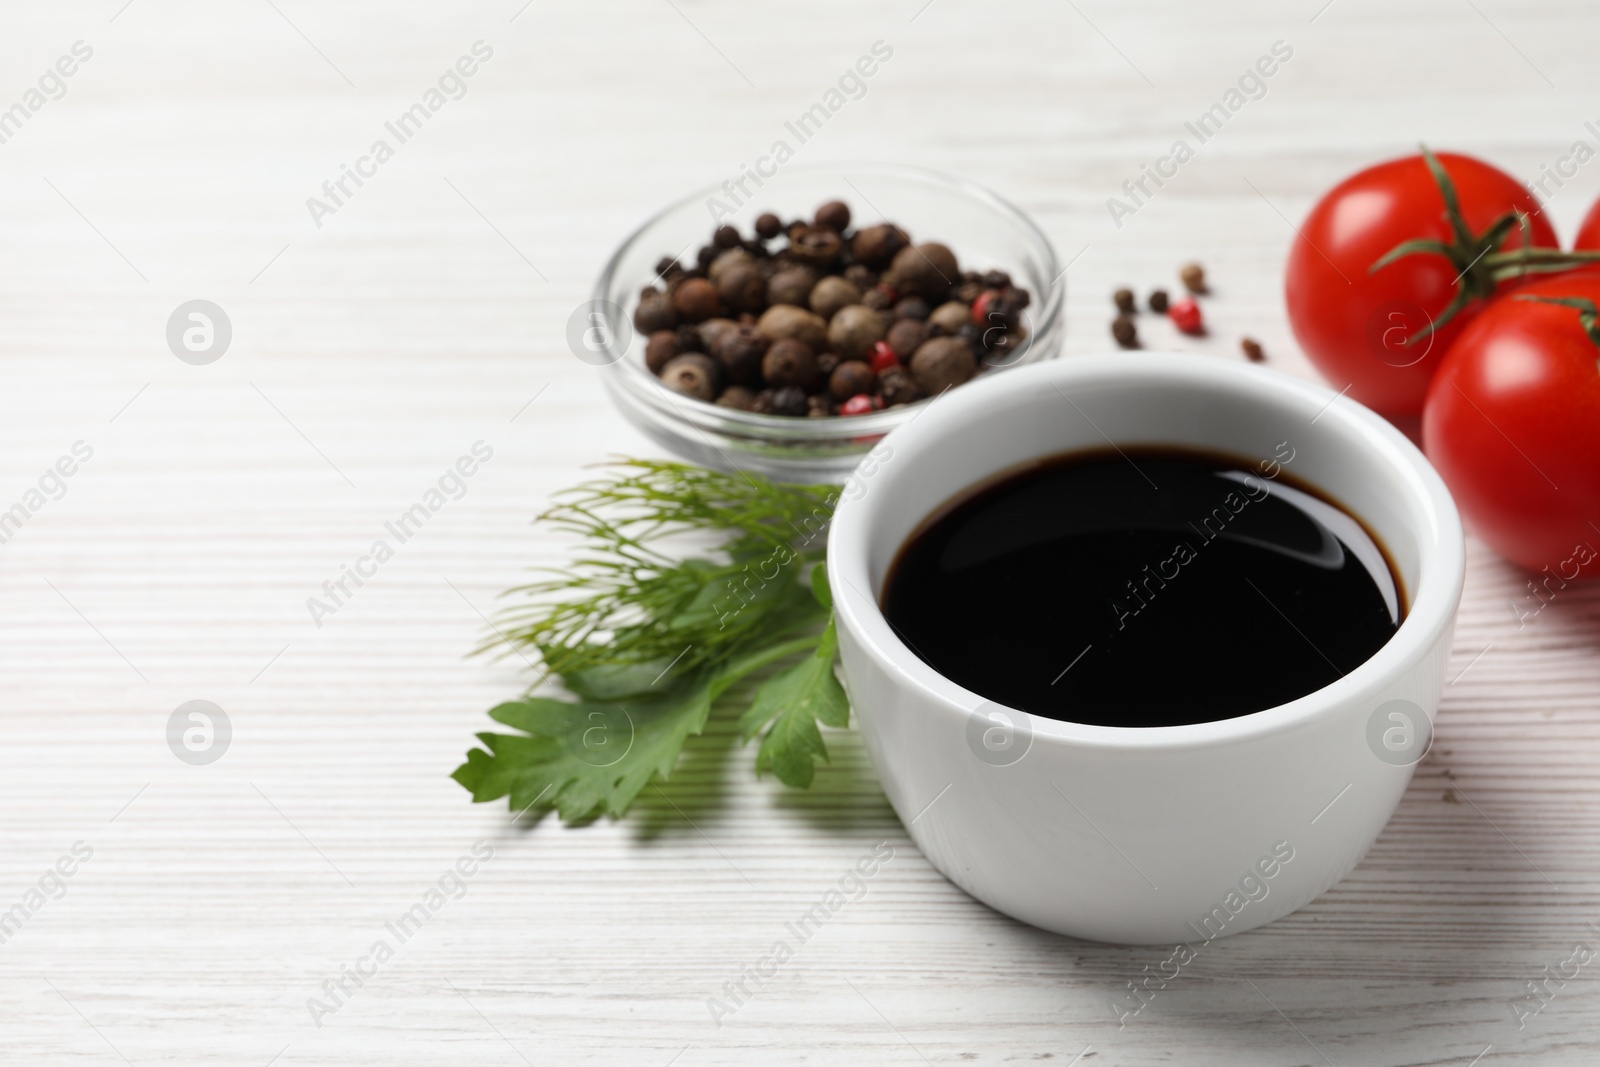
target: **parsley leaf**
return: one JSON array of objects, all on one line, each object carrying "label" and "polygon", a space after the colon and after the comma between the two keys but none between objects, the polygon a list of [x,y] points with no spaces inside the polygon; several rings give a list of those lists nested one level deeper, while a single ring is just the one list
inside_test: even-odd
[{"label": "parsley leaf", "polygon": [[741,736],[748,741],[770,723],[757,756],[757,773],[770,770],[786,785],[807,789],[814,779],[815,759],[827,760],[827,751],[817,723],[843,728],[848,725],[850,704],[833,670],[838,638],[832,618],[813,654],[767,681],[760,689],[751,708],[740,719]]}]

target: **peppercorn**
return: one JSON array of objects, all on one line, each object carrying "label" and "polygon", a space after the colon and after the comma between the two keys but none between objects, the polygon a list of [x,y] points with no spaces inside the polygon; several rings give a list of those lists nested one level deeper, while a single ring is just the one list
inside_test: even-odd
[{"label": "peppercorn", "polygon": [[778,415],[798,417],[807,415],[810,407],[807,395],[800,387],[791,385],[778,388],[773,392],[771,400],[772,413]]},{"label": "peppercorn", "polygon": [[807,417],[815,418],[828,417],[833,414],[831,400],[825,395],[820,393],[807,397],[809,408],[807,412]]},{"label": "peppercorn", "polygon": [[823,380],[829,379],[836,368],[843,362],[836,352],[826,351],[816,355],[816,361],[819,377]]},{"label": "peppercorn", "polygon": [[1012,287],[1012,281],[1010,276],[1007,272],[999,270],[989,270],[983,274],[981,280],[983,285],[988,288],[1005,290]]},{"label": "peppercorn", "polygon": [[716,229],[713,236],[713,244],[718,247],[726,249],[733,248],[739,245],[742,237],[734,226],[724,224]]},{"label": "peppercorn", "polygon": [[727,380],[733,383],[753,386],[761,384],[761,367],[769,342],[756,326],[749,324],[738,324],[716,331],[711,354],[721,366]]},{"label": "peppercorn", "polygon": [[647,366],[653,373],[660,375],[666,364],[684,350],[680,347],[677,332],[669,330],[662,330],[651,333],[648,337],[645,349],[645,361]]},{"label": "peppercorn", "polygon": [[662,330],[672,329],[677,323],[677,314],[670,299],[663,293],[654,289],[648,289],[643,292],[633,317],[634,326],[639,332],[647,334]]},{"label": "peppercorn", "polygon": [[875,372],[881,372],[892,367],[899,366],[901,362],[895,350],[884,341],[874,343],[867,362]]},{"label": "peppercorn", "polygon": [[1137,330],[1133,319],[1124,314],[1116,317],[1113,321],[1111,327],[1111,332],[1117,343],[1124,348],[1134,348],[1138,346]]},{"label": "peppercorn", "polygon": [[722,300],[728,307],[737,311],[754,311],[765,307],[767,284],[758,268],[751,262],[737,264],[723,271],[717,283],[717,291]]},{"label": "peppercorn", "polygon": [[720,283],[722,276],[731,269],[742,266],[755,266],[755,259],[742,246],[721,251],[706,269],[706,276],[715,284]]},{"label": "peppercorn", "polygon": [[674,309],[688,322],[700,322],[717,315],[721,308],[720,299],[716,288],[708,279],[690,278],[678,286],[672,299]]},{"label": "peppercorn", "polygon": [[836,401],[842,402],[858,394],[871,392],[876,385],[877,375],[865,362],[850,360],[839,364],[829,378],[828,391]]},{"label": "peppercorn", "polygon": [[1031,295],[1028,290],[1011,286],[1001,288],[1002,293],[1005,299],[1019,310],[1024,309],[1031,304]]},{"label": "peppercorn", "polygon": [[886,404],[891,405],[914,402],[923,395],[917,386],[911,372],[900,366],[894,366],[881,371],[878,376],[878,385],[880,394]]},{"label": "peppercorn", "polygon": [[875,311],[886,311],[892,306],[893,301],[880,285],[864,292],[861,299],[861,304]]},{"label": "peppercorn", "polygon": [[769,240],[777,237],[782,229],[781,221],[778,216],[770,212],[765,212],[758,216],[754,225],[756,234],[762,239]]},{"label": "peppercorn", "polygon": [[790,338],[786,338],[773,343],[763,358],[761,366],[762,374],[767,384],[776,387],[794,385],[809,391],[814,389],[818,376],[815,357],[812,349],[806,343]]},{"label": "peppercorn", "polygon": [[791,305],[806,307],[809,303],[809,294],[818,281],[817,273],[810,267],[802,265],[793,265],[781,269],[772,275],[767,284],[767,299],[770,305]]},{"label": "peppercorn", "polygon": [[911,356],[931,335],[927,323],[913,319],[899,319],[892,324],[885,338],[890,348],[904,360],[908,360]]},{"label": "peppercorn", "polygon": [[1203,294],[1207,292],[1207,287],[1204,269],[1199,263],[1190,263],[1182,267],[1179,273],[1181,281],[1189,292],[1197,294]]},{"label": "peppercorn", "polygon": [[841,201],[835,200],[823,204],[817,209],[814,219],[816,225],[825,226],[842,233],[848,228],[851,218],[851,213],[848,205]]},{"label": "peppercorn", "polygon": [[1250,362],[1264,362],[1267,357],[1260,343],[1249,337],[1243,337],[1240,342],[1242,351]]},{"label": "peppercorn", "polygon": [[880,271],[889,266],[899,252],[909,244],[909,238],[905,231],[890,223],[883,223],[861,229],[852,238],[851,251],[857,261],[872,270]]},{"label": "peppercorn", "polygon": [[947,246],[937,242],[926,242],[920,245],[902,249],[894,257],[890,273],[897,288],[907,295],[919,295],[932,302],[944,299],[960,278],[956,257]]},{"label": "peppercorn", "polygon": [[969,304],[973,304],[985,289],[979,281],[964,281],[951,288],[949,295],[950,299]]},{"label": "peppercorn", "polygon": [[971,320],[971,308],[966,304],[956,301],[949,301],[938,306],[928,317],[929,324],[941,327],[947,333],[954,333]]},{"label": "peppercorn", "polygon": [[794,258],[813,267],[824,268],[830,266],[838,259],[843,247],[843,242],[838,232],[830,228],[821,226],[803,226],[791,234],[790,245],[787,251]]},{"label": "peppercorn", "polygon": [[675,357],[664,366],[661,376],[663,384],[676,391],[699,400],[710,401],[715,394],[716,364],[704,353],[685,353]]},{"label": "peppercorn", "polygon": [[707,267],[717,255],[718,250],[713,245],[706,245],[701,247],[697,250],[696,257],[697,266],[701,268]]},{"label": "peppercorn", "polygon": [[867,358],[873,344],[887,336],[888,318],[880,312],[860,303],[841,309],[828,324],[827,337],[831,347],[847,360],[863,360]]},{"label": "peppercorn", "polygon": [[876,273],[860,263],[854,263],[847,267],[842,274],[844,278],[863,292],[872,288],[878,284],[879,279]]},{"label": "peppercorn", "polygon": [[878,409],[882,402],[876,402],[872,396],[863,393],[855,395],[847,400],[840,406],[839,413],[845,416],[850,416],[866,414]]},{"label": "peppercorn", "polygon": [[977,364],[972,348],[965,340],[955,337],[933,338],[918,348],[911,360],[910,369],[916,384],[929,395],[937,395],[946,389],[970,380],[976,372]]},{"label": "peppercorn", "polygon": [[1196,335],[1204,333],[1204,327],[1202,313],[1198,303],[1191,297],[1186,296],[1170,303],[1168,310],[1168,315],[1176,326],[1183,332]]},{"label": "peppercorn", "polygon": [[[715,355],[719,340],[725,332],[737,328],[738,323],[728,318],[718,317],[706,321],[695,326],[680,326],[680,351],[702,351]],[[702,342],[697,344],[689,344],[684,331],[695,330]]]},{"label": "peppercorn", "polygon": [[[708,352],[709,349],[700,327],[692,324],[681,324],[675,332],[679,352],[690,352],[695,351]],[[714,322],[719,320],[708,320]]]},{"label": "peppercorn", "polygon": [[965,322],[952,335],[963,340],[976,352],[982,347],[982,341],[986,332],[981,330],[970,322]]},{"label": "peppercorn", "polygon": [[931,311],[929,303],[919,297],[911,296],[897,301],[893,308],[894,316],[898,319],[907,319],[921,321],[927,320]]},{"label": "peppercorn", "polygon": [[768,388],[757,392],[752,399],[748,410],[754,413],[765,414],[774,414],[774,408],[773,401],[776,390]]},{"label": "peppercorn", "polygon": [[809,295],[809,303],[812,310],[826,320],[830,320],[841,308],[861,302],[862,293],[855,285],[840,276],[830,275],[819,280]]},{"label": "peppercorn", "polygon": [[739,385],[730,385],[723,390],[716,400],[716,405],[742,410],[750,410],[756,394],[749,388]]},{"label": "peppercorn", "polygon": [[682,272],[683,268],[676,258],[669,256],[664,256],[655,264],[655,272],[658,277],[665,278],[670,275]]},{"label": "peppercorn", "polygon": [[1112,294],[1115,305],[1122,314],[1129,315],[1136,312],[1135,298],[1133,292],[1126,288],[1119,288]]},{"label": "peppercorn", "polygon": [[1162,289],[1153,290],[1148,299],[1148,306],[1151,311],[1162,315],[1167,311],[1169,304],[1169,298],[1167,292]]},{"label": "peppercorn", "polygon": [[759,331],[771,341],[793,338],[803,341],[816,352],[828,347],[828,324],[819,316],[808,310],[786,304],[781,304],[769,308],[761,314],[758,324]]}]

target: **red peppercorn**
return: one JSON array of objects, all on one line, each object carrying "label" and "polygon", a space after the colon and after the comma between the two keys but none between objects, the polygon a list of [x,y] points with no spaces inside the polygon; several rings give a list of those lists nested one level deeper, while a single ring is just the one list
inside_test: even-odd
[{"label": "red peppercorn", "polygon": [[866,394],[857,394],[844,402],[839,409],[839,413],[844,416],[867,414],[876,409],[874,398]]},{"label": "red peppercorn", "polygon": [[1190,297],[1183,297],[1171,302],[1168,308],[1168,315],[1180,331],[1191,334],[1201,334],[1204,329],[1202,316],[1199,305]]},{"label": "red peppercorn", "polygon": [[899,358],[892,347],[885,341],[880,340],[874,343],[872,347],[869,362],[874,371],[880,372],[891,367],[896,367],[901,365]]},{"label": "red peppercorn", "polygon": [[989,325],[987,316],[992,302],[997,298],[998,294],[995,290],[986,290],[979,295],[973,303],[971,317],[973,324],[981,328]]}]

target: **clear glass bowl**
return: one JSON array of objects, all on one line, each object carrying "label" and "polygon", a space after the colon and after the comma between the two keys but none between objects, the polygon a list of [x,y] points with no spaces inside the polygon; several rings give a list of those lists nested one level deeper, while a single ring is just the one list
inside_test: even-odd
[{"label": "clear glass bowl", "polygon": [[[734,214],[720,219],[750,234],[756,215],[771,210],[784,219],[810,218],[817,205],[838,198],[851,205],[854,227],[889,220],[904,228],[915,242],[938,240],[954,250],[963,270],[1004,270],[1033,297],[1024,315],[1028,339],[1000,365],[983,367],[980,376],[1055,356],[1061,343],[1064,291],[1056,253],[1045,235],[1021,210],[988,190],[964,180],[921,169],[877,163],[787,165],[757,190],[749,179],[750,197],[724,187],[707,187],[668,206],[631,234],[611,257],[597,283],[591,307],[611,306],[610,319],[620,314],[631,321],[626,328],[603,331],[599,349],[591,345],[592,362],[603,365],[607,389],[624,416],[659,445],[688,461],[726,471],[751,470],[782,481],[841,483],[882,435],[915,416],[929,400],[865,415],[822,418],[780,417],[721,407],[668,390],[644,365],[645,338],[630,326],[641,288],[657,282],[654,266],[665,255],[689,261],[715,228],[711,197],[730,207],[742,199]],[[628,340],[618,352],[619,336]]]}]

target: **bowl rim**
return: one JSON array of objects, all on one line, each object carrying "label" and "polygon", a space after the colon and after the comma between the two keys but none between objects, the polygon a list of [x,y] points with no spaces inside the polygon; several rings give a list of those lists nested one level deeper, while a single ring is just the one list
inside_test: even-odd
[{"label": "bowl rim", "polygon": [[[809,419],[746,412],[670,393],[645,367],[642,359],[629,361],[626,348],[604,364],[610,386],[626,391],[679,421],[702,428],[758,439],[782,438],[795,443],[829,443],[842,439],[882,436],[918,413],[935,398],[928,398],[897,408],[864,415]],[[1051,278],[1045,294],[1034,294],[1039,313],[1028,316],[1032,328],[1027,340],[1007,363],[994,365],[993,370],[1012,370],[1026,362],[1035,345],[1061,328],[1064,312],[1064,275],[1053,243],[1028,213],[1006,198],[977,182],[928,168],[888,162],[861,160],[818,160],[784,166],[778,174],[842,172],[873,173],[939,186],[963,195],[1016,222],[1040,255],[1043,273]],[[598,306],[607,301],[623,260],[662,219],[685,206],[722,192],[722,185],[707,185],[681,196],[651,214],[624,238],[606,261],[592,291],[590,305]],[[614,350],[617,331],[612,329],[605,348]],[[631,309],[620,309],[628,317],[631,335]]]},{"label": "bowl rim", "polygon": [[[1430,649],[1452,623],[1464,583],[1465,544],[1460,516],[1447,487],[1419,449],[1382,416],[1325,386],[1268,369],[1188,352],[1123,352],[1080,356],[1037,364],[947,399],[885,439],[896,455],[915,454],[920,439],[951,435],[951,424],[969,406],[1002,400],[993,393],[1023,393],[1052,385],[1117,383],[1137,387],[1141,382],[1171,386],[1175,380],[1224,390],[1343,424],[1373,457],[1396,472],[1397,498],[1408,498],[1407,514],[1420,514],[1424,520],[1415,530],[1419,562],[1414,595],[1399,629],[1374,655],[1338,680],[1292,701],[1233,718],[1173,726],[1145,727],[1098,726],[1026,714],[1035,744],[1127,750],[1182,750],[1237,743],[1285,733],[1343,712],[1423,663]],[[869,485],[864,493],[840,500],[830,531],[826,561],[839,626],[901,688],[912,688],[938,709],[937,715],[968,717],[978,706],[998,704],[946,678],[914,654],[890,628],[875,595],[871,600],[857,590],[874,589],[867,569],[876,495]],[[891,462],[877,469],[874,480],[911,476]]]}]

